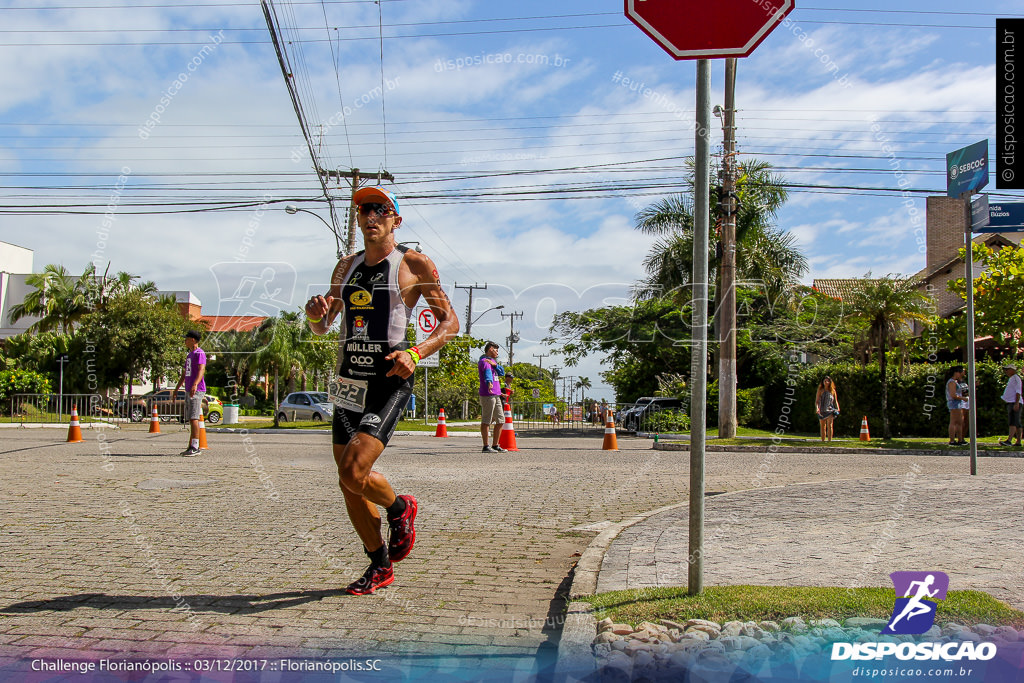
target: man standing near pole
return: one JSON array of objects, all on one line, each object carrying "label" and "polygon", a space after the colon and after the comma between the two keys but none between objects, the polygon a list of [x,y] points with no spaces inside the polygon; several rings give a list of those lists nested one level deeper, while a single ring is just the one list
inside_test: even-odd
[{"label": "man standing near pole", "polygon": [[[330,385],[329,394],[335,407],[332,430],[333,452],[349,517],[371,562],[363,576],[346,587],[349,594],[365,595],[394,582],[392,563],[407,558],[415,542],[414,522],[419,505],[412,495],[396,495],[386,478],[372,469],[392,435],[411,394],[415,367],[421,358],[436,352],[459,331],[459,322],[440,283],[438,272],[430,258],[397,244],[394,236],[402,221],[397,198],[381,187],[366,187],[354,193],[353,202],[358,208],[358,224],[364,239],[364,251],[342,258],[334,269],[328,294],[313,296],[304,307],[311,331],[319,335],[326,334],[336,317],[341,316],[340,363],[337,380]],[[427,301],[438,323],[426,341],[410,348],[405,339],[412,312],[421,296]],[[386,509],[390,533],[387,545],[381,533],[381,518],[377,505]]]},{"label": "man standing near pole", "polygon": [[[484,353],[478,361],[478,374],[480,382],[479,391],[479,399],[481,407],[481,423],[480,430],[483,442],[482,452],[487,453],[507,451],[499,445],[500,434],[504,421],[504,413],[501,401],[502,395],[502,388],[499,380],[505,373],[503,368],[497,361],[499,353],[499,347],[494,341],[487,341],[484,348]],[[488,445],[488,432],[493,429],[492,447]]]},{"label": "man standing near pole", "polygon": [[[1012,364],[1004,364],[1003,370],[1008,379],[1002,397],[1007,409],[1009,426],[1009,436],[1005,441],[1001,441],[1000,445],[1007,446],[1016,445],[1019,449],[1022,444],[1021,412],[1022,394],[1022,381],[1017,372],[1016,366]],[[1015,445],[1013,440],[1016,435]]]}]

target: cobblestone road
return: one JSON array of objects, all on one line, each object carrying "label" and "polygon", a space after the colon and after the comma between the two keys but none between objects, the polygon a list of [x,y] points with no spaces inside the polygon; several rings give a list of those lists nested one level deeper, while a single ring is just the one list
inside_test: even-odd
[{"label": "cobblestone road", "polygon": [[[648,441],[620,438],[618,454],[600,451],[601,439],[519,437],[519,454],[481,455],[476,438],[434,439],[426,435],[396,437],[379,464],[399,492],[412,493],[420,500],[416,549],[396,570],[396,582],[378,595],[354,598],[341,590],[367,563],[346,519],[326,434],[259,435],[247,447],[239,435],[209,434],[211,450],[195,460],[176,456],[186,441],[180,431],[155,436],[135,431],[85,432],[86,444],[65,444],[59,430],[0,430],[0,655],[43,657],[102,655],[263,656],[379,651],[537,654],[553,650],[559,638],[562,601],[572,566],[597,531],[577,528],[614,522],[686,499],[688,454],[653,451]],[[965,471],[966,461],[950,458],[778,454],[769,462],[766,485],[903,475],[912,460],[932,475]],[[764,453],[708,454],[708,492],[751,488],[751,476],[765,460]],[[1023,473],[1024,460],[983,460],[985,473]],[[265,481],[252,462],[258,456]]]}]

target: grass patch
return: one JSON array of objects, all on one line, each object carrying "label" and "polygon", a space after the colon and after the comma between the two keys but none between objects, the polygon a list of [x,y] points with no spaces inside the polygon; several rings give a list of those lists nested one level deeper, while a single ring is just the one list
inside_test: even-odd
[{"label": "grass patch", "polygon": [[[959,446],[948,446],[948,437],[900,437],[887,440],[877,437],[868,442],[861,441],[856,437],[840,437],[831,442],[822,442],[818,433],[789,433],[783,438],[773,441],[777,436],[773,431],[741,427],[737,427],[737,436],[742,438],[719,439],[717,428],[708,428],[709,445],[761,445],[762,441],[784,446],[801,447],[811,446],[874,449],[884,448],[910,450],[962,451],[968,449],[969,445]],[[1020,449],[998,445],[1004,436],[997,435],[977,439],[979,450],[1011,451]],[[684,437],[689,433],[681,433]]]},{"label": "grass patch", "polygon": [[[708,444],[725,445],[750,445],[771,443],[775,445],[799,447],[831,447],[854,448],[869,450],[874,449],[923,450],[954,451],[964,451],[969,449],[969,445],[959,446],[949,446],[948,439],[940,440],[933,438],[919,437],[897,438],[886,440],[874,437],[869,443],[853,438],[836,439],[831,442],[822,442],[819,437],[787,438],[772,442],[770,437],[756,438],[715,439]],[[998,442],[1002,437],[986,437],[977,441],[979,451],[1020,451],[1018,448],[1001,446]]]},{"label": "grass patch", "polygon": [[[722,623],[734,620],[775,621],[794,616],[810,619],[832,618],[840,622],[851,617],[871,617],[885,619],[891,618],[895,596],[894,589],[881,588],[795,587],[759,586],[716,586],[707,588],[700,596],[688,596],[684,588],[655,588],[620,591],[580,598],[594,606],[597,619],[609,617],[616,623],[628,623],[635,626],[643,621],[705,619]],[[983,623],[1024,628],[1024,614],[980,591],[949,591],[946,600],[938,602],[936,624],[948,621],[969,625]]]}]

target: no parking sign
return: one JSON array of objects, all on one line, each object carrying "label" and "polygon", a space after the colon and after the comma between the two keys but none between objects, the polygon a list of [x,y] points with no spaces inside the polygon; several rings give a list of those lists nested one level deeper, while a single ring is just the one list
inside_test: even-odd
[{"label": "no parking sign", "polygon": [[[433,312],[429,307],[420,305],[414,311],[414,322],[416,334],[416,341],[417,345],[421,343],[431,334],[438,324],[435,316]],[[439,367],[439,354],[435,353],[420,360],[417,367]]]}]

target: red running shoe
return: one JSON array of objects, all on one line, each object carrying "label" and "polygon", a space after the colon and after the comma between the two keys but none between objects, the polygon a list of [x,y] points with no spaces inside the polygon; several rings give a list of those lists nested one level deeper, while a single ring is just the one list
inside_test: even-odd
[{"label": "red running shoe", "polygon": [[352,583],[346,588],[346,592],[353,595],[365,595],[374,593],[377,588],[381,588],[390,585],[394,580],[393,569],[391,566],[385,567],[375,567],[371,564],[361,577]]},{"label": "red running shoe", "polygon": [[416,499],[409,495],[399,496],[406,502],[406,508],[402,515],[394,520],[388,520],[390,530],[388,546],[388,554],[392,562],[398,562],[404,559],[410,554],[415,542],[415,533],[414,522],[418,508]]}]

